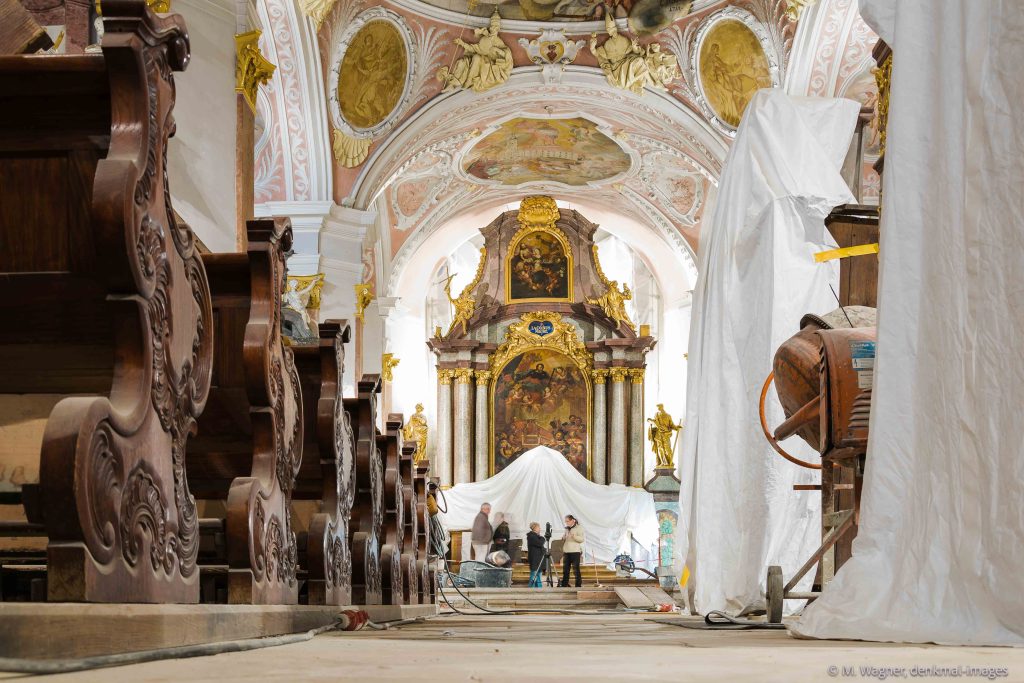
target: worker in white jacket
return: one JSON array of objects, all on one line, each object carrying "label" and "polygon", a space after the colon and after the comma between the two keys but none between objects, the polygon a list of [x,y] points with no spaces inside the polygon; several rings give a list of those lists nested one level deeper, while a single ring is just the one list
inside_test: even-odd
[{"label": "worker in white jacket", "polygon": [[563,553],[562,574],[561,586],[568,586],[570,566],[574,569],[575,581],[575,587],[580,588],[582,584],[581,569],[582,547],[585,538],[583,530],[578,520],[572,515],[566,515],[562,549]]}]

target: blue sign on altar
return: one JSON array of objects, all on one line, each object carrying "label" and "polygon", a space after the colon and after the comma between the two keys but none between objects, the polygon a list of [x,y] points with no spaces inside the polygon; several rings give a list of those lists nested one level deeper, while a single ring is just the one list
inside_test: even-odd
[{"label": "blue sign on altar", "polygon": [[553,324],[549,321],[534,321],[529,324],[528,330],[534,335],[542,337],[552,333],[553,331]]}]

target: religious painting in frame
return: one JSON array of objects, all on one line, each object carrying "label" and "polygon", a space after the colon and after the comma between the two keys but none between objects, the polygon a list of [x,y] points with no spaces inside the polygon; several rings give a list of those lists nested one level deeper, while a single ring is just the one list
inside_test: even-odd
[{"label": "religious painting in frame", "polygon": [[696,38],[697,47],[691,58],[691,69],[698,83],[697,94],[698,103],[716,127],[733,136],[746,107],[758,90],[779,85],[778,59],[768,52],[766,45],[770,43],[763,26],[747,11],[734,7],[729,7],[709,17],[698,30]]},{"label": "religious painting in frame", "polygon": [[506,302],[555,301],[567,301],[572,299],[572,276],[573,260],[567,240],[556,228],[539,228],[520,233],[511,243],[505,262],[506,278]]},{"label": "religious painting in frame", "polygon": [[537,348],[515,356],[500,370],[494,382],[494,391],[492,395],[495,445],[492,475],[501,471],[523,453],[541,444],[562,453],[571,465],[584,476],[589,477],[589,381],[573,359],[557,350]]},{"label": "religious painting in frame", "polygon": [[377,19],[368,22],[354,35],[341,62],[337,88],[337,96],[342,115],[355,129],[370,129],[384,121],[396,107],[404,89],[408,60],[405,43],[396,25],[384,19]]}]

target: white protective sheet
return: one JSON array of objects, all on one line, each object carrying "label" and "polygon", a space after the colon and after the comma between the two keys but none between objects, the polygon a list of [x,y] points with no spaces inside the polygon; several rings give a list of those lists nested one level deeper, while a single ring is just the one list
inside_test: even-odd
[{"label": "white protective sheet", "polygon": [[[777,347],[799,329],[799,319],[806,313],[824,314],[836,308],[837,262],[815,264],[813,253],[837,246],[822,221],[833,206],[854,200],[839,173],[860,108],[854,101],[792,97],[779,90],[761,90],[748,106],[725,164],[711,221],[702,232],[689,350],[686,423],[681,458],[681,513],[677,549],[691,571],[689,588],[698,612],[719,609],[734,613],[763,602],[763,586],[767,565],[778,564],[790,576],[820,543],[820,498],[813,492],[793,492],[792,484],[817,482],[817,472],[795,466],[774,453],[759,428],[758,399]],[[786,441],[786,448],[801,459],[817,461],[817,454],[797,438]],[[785,417],[772,390],[766,411],[770,425],[779,425]]]},{"label": "white protective sheet", "polygon": [[513,521],[510,525],[514,537],[521,537],[530,522],[537,521],[542,527],[550,521],[556,540],[562,537],[565,515],[572,514],[579,520],[585,531],[584,557],[589,561],[609,563],[621,552],[629,552],[631,535],[642,547],[649,547],[658,541],[658,523],[652,494],[642,489],[615,484],[601,485],[587,480],[558,452],[540,445],[523,454],[501,472],[481,482],[459,484],[444,492],[443,508],[447,502],[447,511],[441,517],[449,530],[469,529],[483,502],[492,503],[492,523],[499,514],[511,514]]},{"label": "white protective sheet", "polygon": [[890,26],[875,26],[880,35],[892,36],[894,56],[883,191],[878,347],[860,528],[851,559],[800,620],[797,632],[814,637],[956,644],[1024,644],[1024,447],[1020,430],[1024,393],[1024,359],[1019,346],[1024,333],[1024,129],[1019,118],[1024,100],[1024,3],[1001,0],[871,0],[863,16],[896,19]]}]

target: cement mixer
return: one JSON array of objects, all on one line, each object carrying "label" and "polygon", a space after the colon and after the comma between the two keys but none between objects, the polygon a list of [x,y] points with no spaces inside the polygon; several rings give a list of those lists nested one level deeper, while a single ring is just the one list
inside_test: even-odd
[{"label": "cement mixer", "polygon": [[[837,570],[850,556],[859,518],[860,494],[867,443],[876,340],[875,308],[852,306],[838,309],[825,316],[806,315],[801,321],[801,330],[778,348],[774,359],[773,368],[762,388],[759,407],[762,430],[776,452],[797,466],[822,470],[821,485],[796,485],[797,490],[820,490],[822,498],[822,544],[786,584],[780,566],[768,568],[766,594],[768,618],[773,623],[781,622],[784,599],[815,599]],[[772,432],[768,427],[764,410],[766,396],[773,380],[787,419]],[[789,454],[780,443],[796,434],[821,454],[821,464],[804,461]],[[812,592],[794,592],[794,587],[810,570],[818,566]]]}]

